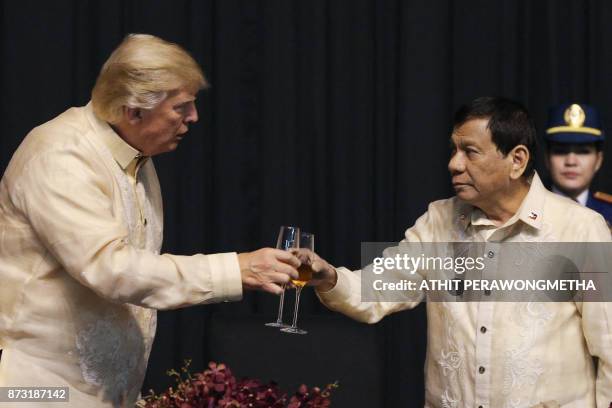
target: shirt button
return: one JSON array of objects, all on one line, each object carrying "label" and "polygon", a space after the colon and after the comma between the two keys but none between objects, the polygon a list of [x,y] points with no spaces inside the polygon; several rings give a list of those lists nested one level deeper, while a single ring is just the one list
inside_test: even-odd
[{"label": "shirt button", "polygon": [[488,257],[489,258],[493,258],[495,254],[493,251],[488,251],[487,255]]},{"label": "shirt button", "polygon": [[485,326],[482,326],[480,329],[481,333],[484,333],[482,334],[486,333],[487,329]]},{"label": "shirt button", "polygon": [[479,373],[482,374],[485,372],[485,367],[481,366],[479,368]]},{"label": "shirt button", "polygon": [[478,408],[485,408],[481,405],[479,405]]}]

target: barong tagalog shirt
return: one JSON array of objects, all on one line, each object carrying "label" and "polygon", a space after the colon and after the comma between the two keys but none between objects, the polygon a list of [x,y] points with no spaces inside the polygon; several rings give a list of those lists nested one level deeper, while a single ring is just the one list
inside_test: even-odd
[{"label": "barong tagalog shirt", "polygon": [[[0,346],[3,350],[0,366],[0,387],[69,386],[69,403],[61,406],[88,407],[133,406],[141,387],[156,327],[156,309],[169,309],[214,302],[239,300],[243,294],[237,254],[233,253],[185,256],[161,254],[163,220],[160,188],[152,160],[144,157],[120,138],[109,125],[96,117],[90,103],[85,107],[73,108],[31,131],[15,153],[0,183]],[[15,406],[24,408],[30,404],[18,401]],[[43,406],[40,401],[29,406]]]},{"label": "barong tagalog shirt", "polygon": [[[612,399],[612,304],[604,302],[431,302],[427,302],[428,338],[425,368],[426,384],[426,408],[518,408],[547,405],[568,408],[608,408]],[[495,247],[504,242],[610,242],[610,233],[603,218],[598,214],[568,199],[547,191],[536,174],[532,179],[529,191],[516,214],[502,226],[496,226],[478,209],[463,202],[456,197],[431,203],[428,209],[405,234],[405,242],[483,242],[491,248],[488,257],[495,257]],[[327,292],[316,292],[327,307],[361,321],[374,323],[391,313],[415,307],[426,295],[418,290],[410,301],[385,302],[382,291],[368,302],[361,302],[361,271],[353,272],[340,266],[336,286]],[[418,283],[427,277],[417,273],[411,276]],[[598,357],[597,375],[591,356]]]}]

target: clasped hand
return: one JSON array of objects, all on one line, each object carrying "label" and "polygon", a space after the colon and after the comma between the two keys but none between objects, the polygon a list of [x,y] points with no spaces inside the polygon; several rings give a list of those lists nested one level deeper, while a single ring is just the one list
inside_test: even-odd
[{"label": "clasped hand", "polygon": [[312,272],[312,279],[307,283],[323,291],[327,291],[335,286],[337,278],[335,269],[314,252],[307,249],[299,249],[288,251],[271,248],[263,248],[252,252],[242,253],[238,256],[243,288],[253,290],[259,290],[279,295],[283,292],[282,285],[289,283],[291,279],[297,279],[299,275],[297,270],[300,266],[310,268]]},{"label": "clasped hand", "polygon": [[278,249],[270,248],[263,248],[256,251],[238,254],[238,258],[242,280],[244,289],[259,290],[279,295],[282,293],[282,285],[288,283],[292,278],[295,279],[299,276],[297,270],[301,263],[299,259],[290,252]]},{"label": "clasped hand", "polygon": [[327,291],[331,289],[335,286],[337,279],[337,272],[333,267],[317,254],[309,249],[299,248],[301,249],[295,249],[291,251],[299,260],[303,267],[309,267],[311,270],[311,278],[308,282],[308,285],[316,287],[319,291]]}]

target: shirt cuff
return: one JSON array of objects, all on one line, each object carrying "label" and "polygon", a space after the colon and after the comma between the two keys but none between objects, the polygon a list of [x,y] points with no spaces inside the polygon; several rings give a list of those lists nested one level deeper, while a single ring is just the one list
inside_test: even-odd
[{"label": "shirt cuff", "polygon": [[212,285],[215,295],[216,302],[224,302],[237,301],[242,299],[242,282],[237,253],[221,253],[208,255],[207,256],[210,268],[210,273]]},{"label": "shirt cuff", "polygon": [[354,273],[349,270],[343,267],[338,267],[340,268],[335,268],[337,273],[337,281],[335,286],[329,290],[324,292],[317,290],[315,291],[320,300],[325,304],[330,305],[334,304],[334,300],[345,300],[349,298],[351,294],[350,282],[349,277],[345,274]]}]

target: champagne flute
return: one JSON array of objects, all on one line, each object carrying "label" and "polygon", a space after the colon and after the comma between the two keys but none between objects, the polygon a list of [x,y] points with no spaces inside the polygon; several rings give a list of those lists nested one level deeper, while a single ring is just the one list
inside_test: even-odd
[{"label": "champagne flute", "polygon": [[[299,248],[300,230],[298,227],[288,226],[281,226],[280,229],[277,240],[276,248],[285,250],[289,250]],[[274,322],[266,323],[265,326],[272,327],[286,328],[289,325],[284,324],[282,320],[283,316],[283,309],[285,293],[286,284],[283,284],[279,302],[277,320]]]},{"label": "champagne flute", "polygon": [[[293,319],[291,327],[285,327],[280,330],[283,332],[297,334],[307,334],[307,331],[304,330],[297,327],[297,323],[300,295],[303,288],[312,278],[312,270],[309,264],[303,264],[298,269],[299,275],[298,279],[291,280],[296,289],[296,295],[294,313]],[[300,235],[299,248],[308,250],[314,252],[314,234],[303,232]]]}]

